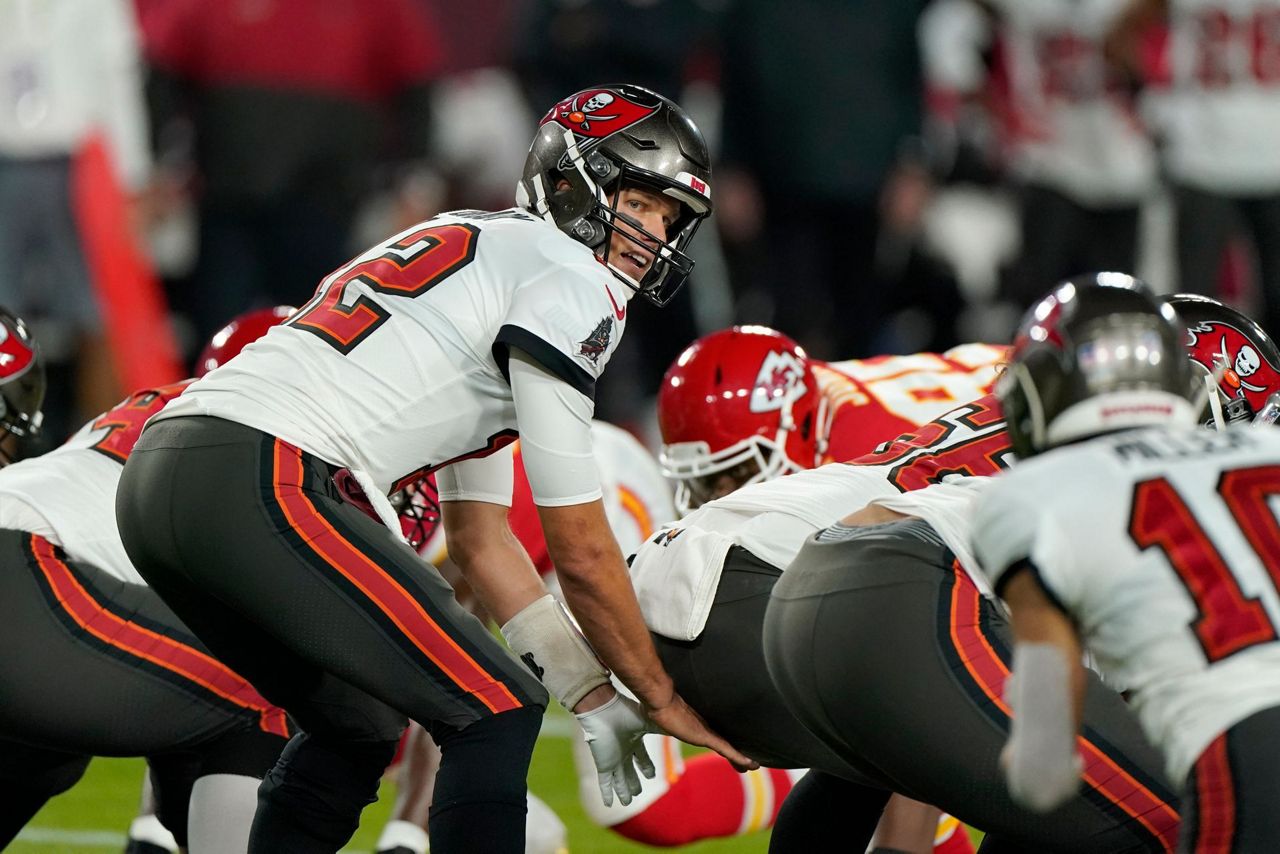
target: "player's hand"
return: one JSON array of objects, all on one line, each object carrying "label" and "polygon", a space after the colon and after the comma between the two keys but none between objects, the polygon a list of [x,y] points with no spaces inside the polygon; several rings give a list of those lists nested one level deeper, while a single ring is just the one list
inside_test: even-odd
[{"label": "player's hand", "polygon": [[661,708],[650,708],[648,712],[651,720],[665,733],[690,744],[710,748],[724,757],[740,772],[754,770],[760,767],[758,763],[741,753],[724,739],[708,727],[701,717],[678,694],[674,694],[670,702]]},{"label": "player's hand", "polygon": [[627,806],[642,789],[636,768],[648,779],[654,778],[655,768],[643,744],[643,737],[651,728],[639,704],[618,693],[608,703],[575,716],[585,732],[585,740],[589,747],[596,766],[603,804],[607,807],[612,805],[615,792],[622,806]]}]

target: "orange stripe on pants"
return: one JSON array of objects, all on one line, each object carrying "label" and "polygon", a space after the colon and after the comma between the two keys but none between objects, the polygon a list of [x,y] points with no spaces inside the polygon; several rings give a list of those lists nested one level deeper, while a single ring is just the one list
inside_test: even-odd
[{"label": "orange stripe on pants", "polygon": [[1194,772],[1197,802],[1196,806],[1198,830],[1194,850],[1198,854],[1230,854],[1235,833],[1236,811],[1235,796],[1228,755],[1226,734],[1222,733],[1210,744],[1196,761]]},{"label": "orange stripe on pants", "polygon": [[109,645],[167,670],[238,706],[257,713],[262,731],[288,738],[289,734],[284,711],[270,704],[247,681],[225,665],[203,652],[109,612],[86,590],[49,541],[33,534],[29,543],[38,566],[55,597],[64,610],[83,630]]},{"label": "orange stripe on pants", "polygon": [[436,667],[465,692],[475,697],[494,713],[520,708],[522,704],[502,682],[492,677],[429,616],[418,601],[374,561],[333,528],[302,490],[304,466],[300,450],[276,438],[273,464],[275,497],[288,522],[310,549],[363,593]]},{"label": "orange stripe on pants", "polygon": [[[1175,809],[1133,777],[1084,736],[1077,736],[1077,747],[1084,761],[1083,778],[1086,784],[1117,806],[1162,842],[1167,851],[1174,851],[1180,819]],[[980,617],[981,594],[957,561],[954,565],[955,581],[952,590],[950,630],[952,642],[970,677],[1005,716],[1010,716],[1010,711],[1003,698],[1008,669],[981,630]]]}]

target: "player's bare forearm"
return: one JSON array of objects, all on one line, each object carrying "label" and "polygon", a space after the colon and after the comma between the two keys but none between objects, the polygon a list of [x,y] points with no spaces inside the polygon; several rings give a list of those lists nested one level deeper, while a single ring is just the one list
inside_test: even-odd
[{"label": "player's bare forearm", "polygon": [[566,600],[584,635],[601,658],[635,694],[640,701],[651,708],[661,708],[669,703],[674,693],[671,681],[661,664],[641,614],[623,557],[609,527],[601,503],[597,501],[565,507],[539,507],[545,538]]},{"label": "player's bare forearm", "polygon": [[1082,716],[1086,679],[1082,663],[1082,648],[1076,628],[1069,618],[1047,595],[1031,571],[1019,572],[1009,580],[1002,591],[1003,597],[1010,608],[1012,628],[1016,643],[1048,643],[1059,649],[1069,666],[1069,688],[1074,722],[1078,729]]},{"label": "player's bare forearm", "polygon": [[451,559],[456,563],[476,596],[494,619],[501,624],[544,595],[546,590],[522,545],[511,531],[507,521],[507,508],[501,505],[472,501],[444,501],[442,505],[442,512]]}]

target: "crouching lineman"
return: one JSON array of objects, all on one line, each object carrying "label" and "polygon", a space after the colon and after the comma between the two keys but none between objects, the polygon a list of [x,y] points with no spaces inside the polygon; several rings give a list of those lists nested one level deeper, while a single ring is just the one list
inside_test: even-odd
[{"label": "crouching lineman", "polygon": [[[284,712],[266,701],[247,681],[210,655],[139,576],[126,557],[115,523],[114,500],[119,476],[146,419],[184,389],[186,382],[135,393],[115,408],[88,423],[57,450],[0,469],[0,595],[6,617],[0,623],[0,679],[5,697],[0,706],[0,849],[9,842],[48,799],[76,783],[93,755],[146,756],[155,785],[160,823],[194,853],[245,851],[260,780],[275,762],[290,732]],[[0,428],[19,437],[37,431],[45,379],[37,353],[20,320],[0,311]]]},{"label": "crouching lineman", "polygon": [[[522,852],[526,773],[547,698],[540,676],[591,734],[594,759],[617,791],[639,791],[635,751],[649,720],[678,737],[721,751],[745,768],[754,764],[709,730],[675,692],[645,630],[623,559],[603,513],[589,434],[593,389],[623,331],[633,293],[664,305],[693,266],[684,249],[711,208],[709,156],[699,131],[679,106],[645,89],[625,85],[585,89],[550,109],[536,132],[513,210],[442,214],[373,247],[330,275],[298,314],[191,387],[149,423],[123,474],[116,509],[126,549],[143,576],[208,645],[290,713],[302,727],[262,786],[250,848],[265,852],[333,852],[350,839],[410,717],[426,726],[443,751],[430,822],[432,847],[439,852]],[[450,586],[404,542],[387,496],[399,483],[436,468],[451,554],[488,611],[509,629],[514,657],[454,600]],[[521,435],[524,463],[562,587],[590,648],[545,590],[506,522],[513,480],[509,443]],[[340,499],[331,477],[346,467],[373,503],[382,525]],[[640,700],[639,706],[616,695],[591,647]]]},{"label": "crouching lineman", "polygon": [[[983,475],[995,474],[1005,463],[1010,450],[996,402],[988,397],[957,408],[850,465],[834,464],[750,485],[709,503],[646,542],[634,559],[633,573],[643,609],[665,662],[686,697],[711,722],[767,765],[814,768],[791,792],[775,825],[772,846],[777,851],[818,851],[838,840],[855,850],[871,836],[890,791],[933,804],[990,833],[988,845],[1021,845],[1039,851],[1167,850],[1172,844],[1178,817],[1167,786],[1131,786],[1119,768],[1131,768],[1144,780],[1160,777],[1160,762],[1118,696],[1095,685],[1090,716],[1101,736],[1093,749],[1100,775],[1061,813],[1046,820],[1010,802],[995,761],[1008,721],[991,702],[989,692],[1000,690],[1000,614],[967,571],[956,566],[941,538],[969,564],[967,511]],[[892,568],[926,575],[901,586],[902,601],[889,608],[874,601],[876,632],[830,646],[809,646],[791,656],[798,663],[824,661],[823,649],[841,651],[838,657],[865,668],[858,683],[839,682],[842,704],[868,710],[853,739],[815,735],[770,678],[761,637],[769,595],[807,538],[876,499],[873,520],[896,519],[895,512],[919,517],[937,552],[922,553],[915,528],[896,536],[903,557]],[[872,573],[884,549],[858,560],[854,576]],[[895,571],[864,585],[871,595],[894,583]]]},{"label": "crouching lineman", "polygon": [[[1280,356],[1257,325],[1199,300],[1178,299],[1189,310],[1183,326],[1170,306],[1122,291],[1058,289],[1042,301],[1021,329],[1007,378],[998,388],[1015,447],[1026,462],[997,480],[980,504],[973,537],[982,564],[1011,608],[1016,642],[1008,702],[1016,714],[1004,759],[1010,790],[1019,801],[1038,810],[1050,810],[1077,789],[1081,760],[1074,747],[1080,724],[1081,646],[1126,687],[1144,728],[1163,752],[1168,775],[1183,786],[1184,820],[1179,849],[1188,852],[1271,852],[1280,836],[1280,592],[1280,526],[1273,501],[1280,492],[1280,432],[1246,423],[1218,432],[1198,427],[1205,390],[1178,351],[1183,332],[1213,355],[1204,362],[1231,392],[1221,401],[1210,395],[1216,417],[1228,405],[1247,400],[1241,388],[1274,385]],[[1232,420],[1248,420],[1243,407]]]},{"label": "crouching lineman", "polygon": [[[658,400],[658,415],[664,444],[661,459],[665,474],[676,482],[677,503],[682,515],[743,485],[807,469],[826,462],[851,460],[955,407],[990,392],[1006,348],[976,343],[957,346],[946,352],[874,357],[830,363],[813,359],[789,337],[763,326],[741,326],[714,332],[695,341],[677,358],[664,377]],[[921,850],[934,840],[936,851],[960,854],[973,849],[953,818],[899,796],[889,802],[875,837],[876,844],[890,849]],[[791,779],[777,774],[763,792],[776,812]]]}]

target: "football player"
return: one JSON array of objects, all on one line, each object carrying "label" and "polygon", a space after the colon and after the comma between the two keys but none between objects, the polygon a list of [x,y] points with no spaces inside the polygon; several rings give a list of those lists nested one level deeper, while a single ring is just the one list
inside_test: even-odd
[{"label": "football player", "polygon": [[[159,828],[145,820],[130,830],[137,843],[166,840],[164,829],[178,842],[200,852],[244,852],[260,781],[282,751],[291,729],[283,711],[266,700],[243,678],[213,657],[137,574],[125,555],[115,523],[114,498],[119,476],[146,419],[184,389],[189,381],[138,392],[84,426],[57,450],[0,469],[0,548],[3,552],[5,619],[0,625],[0,641],[9,652],[0,661],[5,700],[0,706],[0,847],[10,841],[48,798],[74,785],[93,755],[147,756],[157,796]],[[20,437],[36,432],[45,378],[35,347],[20,320],[0,312],[0,428]],[[218,350],[224,356],[244,345],[245,338],[229,334]],[[253,324],[228,327],[243,334]]]},{"label": "football player", "polygon": [[[623,552],[629,554],[660,525],[675,518],[669,486],[651,454],[629,433],[609,424],[593,420],[591,427],[593,456],[599,473],[605,514]],[[429,846],[425,827],[439,751],[413,724],[405,748],[396,805],[377,845],[378,854],[423,854]],[[601,782],[587,746],[579,734],[574,743],[575,762],[579,775],[581,803],[588,816],[604,826],[619,825],[640,814],[669,791],[684,767],[676,740],[653,734],[645,736],[645,747],[654,764],[655,776],[629,804],[618,802],[606,807],[601,803]],[[558,593],[554,570],[522,462],[520,442],[514,446],[514,481],[510,526],[548,586]],[[552,854],[565,846],[565,828],[554,814],[530,792],[526,852]],[[450,579],[458,580],[449,560],[447,538],[439,528],[419,552]],[[674,823],[650,821],[634,832],[620,831],[634,839],[646,833],[688,834],[688,827],[668,827]],[[721,762],[734,788],[724,793],[741,800],[746,787],[724,759],[709,753]],[[463,583],[458,600],[469,606],[476,602]],[[732,830],[709,835],[729,835]]]},{"label": "football player", "polygon": [[1280,528],[1272,498],[1280,492],[1280,433],[1247,423],[1217,432],[1201,427],[1204,386],[1179,353],[1183,332],[1210,337],[1215,372],[1236,388],[1262,370],[1256,359],[1273,348],[1265,337],[1233,336],[1219,320],[1198,317],[1183,323],[1169,305],[1125,289],[1065,286],[1048,295],[1024,321],[1000,395],[1014,446],[1024,463],[992,485],[977,513],[973,540],[982,565],[1011,608],[1016,643],[1007,701],[1015,715],[1003,761],[1010,790],[1017,800],[1037,810],[1050,810],[1078,789],[1082,764],[1076,749],[1082,679],[1079,662],[1082,646],[1127,689],[1144,729],[1163,752],[1167,774],[1183,787],[1184,820],[1180,849],[1189,852],[1261,852],[1274,850],[1280,822],[1274,803],[1280,765],[1280,574]]},{"label": "football player", "polygon": [[[828,363],[811,358],[790,338],[765,326],[741,326],[712,333],[696,341],[675,361],[664,378],[659,396],[658,413],[664,444],[661,459],[666,475],[677,482],[677,504],[682,515],[743,485],[837,460],[850,460],[872,451],[878,444],[913,429],[959,404],[988,394],[1005,353],[1004,347],[974,343],[959,346],[942,354],[922,353]],[[932,839],[956,854],[967,850],[968,840],[948,815],[934,815],[938,833],[930,833],[925,807],[894,797],[876,841],[890,848],[917,849]],[[777,778],[772,801],[779,807],[790,779]]]},{"label": "football player", "polygon": [[849,461],[959,405],[989,393],[1004,355],[1005,347],[967,343],[942,354],[922,353],[899,356],[882,356],[831,363],[813,359],[791,338],[764,326],[740,326],[712,333],[694,342],[673,363],[663,379],[658,398],[658,418],[664,444],[659,458],[666,474],[677,483],[676,506],[682,515],[743,485],[836,461]]},{"label": "football player", "polygon": [[[190,388],[149,423],[123,474],[117,509],[124,545],[141,573],[206,643],[294,716],[302,728],[262,786],[251,846],[260,851],[333,852],[350,838],[410,717],[427,726],[443,752],[430,822],[437,851],[517,851],[523,848],[526,771],[549,688],[586,728],[598,768],[624,802],[640,789],[637,770],[652,771],[636,748],[649,725],[724,753],[744,769],[754,764],[705,727],[675,691],[649,639],[601,503],[589,432],[593,388],[623,332],[631,295],[664,305],[683,283],[692,265],[684,249],[711,207],[709,158],[701,134],[679,106],[641,87],[622,85],[586,89],[553,106],[539,125],[512,210],[442,214],[371,248],[328,276],[298,313]],[[454,600],[449,585],[403,542],[387,495],[408,479],[436,469],[451,554],[486,609],[502,624],[514,657]],[[512,482],[511,442],[519,433],[525,469],[566,598],[590,646],[544,588],[506,522]],[[373,503],[382,525],[342,501],[331,484],[334,470],[346,467]],[[596,653],[636,695],[639,705],[617,695]]]},{"label": "football player", "polygon": [[1257,323],[1240,312],[1211,297],[1177,293],[1167,299],[1186,327],[1186,347],[1192,359],[1193,372],[1206,387],[1206,425],[1222,428],[1229,424],[1251,423],[1274,424],[1280,416],[1280,352],[1270,337]]},{"label": "football player", "polygon": [[[635,557],[632,577],[661,656],[686,697],[711,723],[767,765],[813,768],[787,799],[774,829],[774,850],[819,850],[838,838],[851,849],[870,838],[890,791],[931,803],[991,833],[992,844],[1028,845],[1028,850],[1111,851],[1133,847],[1170,848],[1178,817],[1166,786],[1129,784],[1131,770],[1147,781],[1159,778],[1159,763],[1118,696],[1095,683],[1089,718],[1103,738],[1087,745],[1098,773],[1067,809],[1046,819],[1016,807],[1006,795],[995,761],[1008,718],[991,698],[1001,692],[1005,628],[984,581],[968,572],[967,515],[979,486],[1008,462],[1009,447],[996,401],[989,396],[960,407],[846,465],[832,464],[744,487],[711,502],[646,542]],[[915,518],[907,530],[892,529],[876,540],[851,539],[844,571],[823,581],[849,577],[857,590],[849,599],[860,611],[835,622],[867,635],[830,646],[804,644],[776,654],[761,641],[770,591],[794,571],[793,557],[814,534],[874,500],[877,504],[848,522],[859,524]],[[865,716],[852,732],[834,735],[808,720],[809,695],[783,671],[779,688],[769,675],[777,656],[801,668],[834,658],[866,670],[855,678],[833,677],[823,682],[845,692],[837,716]]]}]

